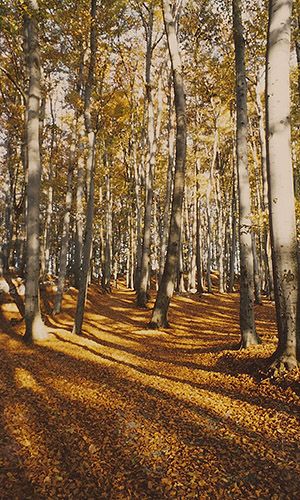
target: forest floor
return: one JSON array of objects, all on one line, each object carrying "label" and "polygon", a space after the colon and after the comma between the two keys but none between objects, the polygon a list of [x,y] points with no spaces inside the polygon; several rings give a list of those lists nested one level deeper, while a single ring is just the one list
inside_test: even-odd
[{"label": "forest floor", "polygon": [[256,307],[257,328],[264,344],[242,351],[235,350],[239,340],[238,316],[239,302],[238,294],[205,295],[200,299],[192,295],[175,296],[170,313],[171,328],[163,331],[146,330],[152,311],[138,310],[134,304],[134,293],[121,285],[110,295],[104,295],[94,286],[90,288],[82,337],[72,334],[76,290],[71,288],[64,297],[63,312],[54,318],[49,314],[53,297],[44,298],[45,320],[51,333],[49,341],[28,348],[19,340],[25,324],[14,322],[19,317],[15,307],[2,293],[0,348],[0,499],[7,499],[154,499],[298,499],[300,495],[299,410],[299,380],[297,372],[283,378],[258,380],[257,370],[274,350],[276,339],[274,306],[268,302]]}]

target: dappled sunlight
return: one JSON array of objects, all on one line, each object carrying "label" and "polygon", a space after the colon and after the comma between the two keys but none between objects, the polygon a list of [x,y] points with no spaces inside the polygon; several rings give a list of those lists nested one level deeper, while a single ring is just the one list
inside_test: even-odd
[{"label": "dappled sunlight", "polygon": [[[235,350],[239,342],[238,295],[197,297],[175,296],[170,311],[171,327],[160,331],[145,328],[152,312],[135,309],[133,292],[121,287],[111,295],[100,295],[95,287],[91,287],[81,337],[72,333],[72,323],[75,306],[76,293],[66,294],[64,300],[69,309],[54,317],[47,316],[50,339],[46,343],[28,347],[19,342],[16,337],[3,334],[0,341],[2,370],[0,380],[4,408],[1,435],[5,460],[3,473],[7,490],[17,492],[17,497],[77,498],[260,498],[286,491],[288,497],[294,497],[299,485],[294,475],[299,436],[297,424],[299,401],[292,384],[285,389],[265,381],[258,383],[253,375],[255,366],[259,366],[272,351],[276,342],[273,305],[269,303],[257,308],[257,326],[265,344],[242,351]],[[19,325],[14,328],[16,333],[24,328]]]},{"label": "dappled sunlight", "polygon": [[15,370],[15,383],[18,388],[30,389],[35,392],[43,392],[43,390],[36,381],[32,375],[29,371],[23,368],[18,368],[18,366]]}]

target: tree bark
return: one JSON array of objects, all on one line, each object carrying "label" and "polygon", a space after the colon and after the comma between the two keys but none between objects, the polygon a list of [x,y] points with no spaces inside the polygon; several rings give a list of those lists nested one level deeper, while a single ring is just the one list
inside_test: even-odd
[{"label": "tree bark", "polygon": [[262,304],[261,293],[261,283],[260,278],[261,274],[257,255],[256,242],[256,236],[254,232],[253,231],[251,235],[252,239],[252,248],[253,258],[254,280],[254,290],[255,304],[260,305]]},{"label": "tree bark", "polygon": [[[266,137],[264,123],[264,114],[260,94],[260,84],[261,76],[257,77],[256,94],[256,106],[259,123],[259,139],[261,155],[261,164],[262,186],[262,208],[268,219],[269,217],[268,187],[267,172]],[[266,224],[263,229],[263,242],[264,256],[265,278],[267,285],[267,294],[272,300],[274,297],[274,290],[272,264],[270,246],[270,233],[269,228]]]},{"label": "tree bark", "polygon": [[216,195],[217,215],[218,219],[217,224],[217,235],[218,257],[219,279],[219,293],[225,293],[224,278],[224,256],[225,240],[223,214],[224,208],[223,210],[222,195],[220,185],[220,176],[221,175],[217,174],[216,179]]},{"label": "tree bark", "polygon": [[218,127],[217,123],[215,124],[214,135],[213,150],[212,159],[210,165],[209,179],[208,181],[206,193],[206,204],[207,226],[208,235],[207,242],[207,268],[206,272],[207,288],[207,293],[213,293],[212,283],[211,276],[211,271],[213,256],[213,244],[212,223],[211,200],[211,193],[213,192],[214,176],[215,163],[217,158],[218,144]]},{"label": "tree bark", "polygon": [[[83,237],[84,213],[83,206],[84,179],[84,165],[83,152],[79,151],[79,156],[77,168],[77,176],[76,199],[76,218],[75,241],[74,271],[75,286],[78,290],[80,286],[81,264],[82,259]],[[78,148],[81,149],[81,143]]]},{"label": "tree bark", "polygon": [[156,145],[155,136],[154,115],[153,94],[151,78],[151,65],[153,48],[152,47],[153,23],[153,5],[151,4],[149,8],[149,17],[148,24],[145,28],[147,49],[146,54],[146,76],[145,74],[146,86],[147,116],[148,146],[148,156],[146,178],[146,193],[144,219],[143,240],[141,264],[141,269],[140,280],[138,284],[137,297],[137,303],[138,307],[147,307],[148,297],[149,268],[150,262],[151,223],[151,214],[153,199],[153,176],[155,163]]},{"label": "tree bark", "polygon": [[203,278],[203,273],[202,252],[202,238],[201,215],[201,208],[200,187],[200,183],[199,179],[200,171],[200,164],[199,160],[196,160],[196,208],[195,206],[196,214],[196,263],[197,285],[197,291],[200,296],[204,293]]},{"label": "tree bark", "polygon": [[102,286],[103,290],[107,293],[111,293],[111,285],[112,263],[112,206],[111,183],[110,175],[108,172],[105,177],[106,191],[106,229],[105,233],[104,256],[104,266],[102,270]]},{"label": "tree bark", "polygon": [[38,26],[37,22],[38,6],[36,1],[30,0],[28,12],[24,16],[24,42],[25,54],[29,78],[29,83],[27,103],[27,124],[26,122],[27,136],[28,174],[27,195],[27,211],[26,270],[25,317],[26,329],[24,339],[27,343],[37,340],[46,340],[48,336],[46,328],[41,317],[39,291],[40,261],[40,251],[39,238],[40,226],[39,222],[40,210],[40,194],[41,170],[39,136],[39,117],[41,92],[40,87],[41,77],[40,56],[38,44]]},{"label": "tree bark", "polygon": [[192,198],[190,206],[189,215],[191,222],[190,249],[189,269],[188,278],[188,291],[195,292],[196,290],[196,283],[197,267],[196,262],[197,258],[196,255],[197,249],[196,245],[197,239],[197,213],[196,186],[194,185],[192,194]]},{"label": "tree bark", "polygon": [[60,266],[57,289],[57,292],[54,303],[54,308],[53,313],[58,314],[61,309],[62,296],[63,296],[65,281],[67,269],[67,263],[68,249],[70,229],[70,217],[72,201],[72,183],[74,166],[75,144],[75,140],[76,133],[74,133],[72,138],[72,142],[70,150],[70,156],[68,169],[67,182],[66,196],[65,205],[65,212],[63,220],[62,236],[61,241],[60,262]]},{"label": "tree bark", "polygon": [[134,288],[137,292],[139,286],[141,274],[142,247],[142,215],[141,192],[141,165],[137,161],[137,146],[135,141],[133,144],[133,159],[135,194],[136,216],[136,265],[134,273]]},{"label": "tree bark", "polygon": [[290,85],[290,49],[292,0],[269,0],[269,16],[266,79],[267,152],[267,162],[269,189],[269,205],[274,286],[278,333],[278,346],[273,357],[275,366],[283,367],[289,370],[297,366],[300,360],[299,351],[300,330],[297,326],[297,310],[298,276],[296,226],[292,160],[291,156],[290,97],[289,93]]},{"label": "tree bark", "polygon": [[166,260],[164,271],[160,284],[151,320],[149,327],[156,328],[168,326],[168,321],[167,317],[170,301],[173,295],[178,266],[182,221],[182,210],[184,193],[185,175],[186,149],[186,121],[185,98],[181,61],[177,39],[175,23],[171,10],[169,0],[162,0],[162,4],[165,28],[172,67],[176,115],[176,152],[173,196],[168,245]]},{"label": "tree bark", "polygon": [[236,175],[236,166],[234,156],[232,158],[232,189],[231,212],[231,243],[230,254],[229,271],[229,275],[228,292],[231,293],[234,291],[235,272],[236,258],[237,236],[237,223],[236,219],[237,203]]},{"label": "tree bark", "polygon": [[242,22],[241,17],[241,4],[240,0],[233,0],[233,25],[235,49],[236,85],[236,98],[237,120],[236,143],[239,198],[239,219],[240,241],[240,315],[241,347],[249,347],[247,346],[258,344],[259,340],[256,332],[254,316],[254,286],[253,263],[251,232],[251,195],[249,183],[247,145],[247,91],[245,61],[245,51]]},{"label": "tree bark", "polygon": [[94,80],[94,70],[96,62],[97,34],[97,29],[95,21],[96,17],[96,0],[91,0],[91,8],[90,13],[91,17],[90,40],[90,59],[88,75],[85,89],[84,110],[85,128],[88,140],[87,176],[88,195],[86,217],[85,237],[83,249],[82,263],[82,267],[75,317],[73,332],[78,335],[81,334],[88,283],[91,256],[92,252],[93,225],[94,211],[94,179],[95,157],[95,141],[96,137],[92,126],[91,111],[91,97]]},{"label": "tree bark", "polygon": [[295,45],[296,49],[296,54],[298,70],[298,94],[299,104],[300,102],[300,8],[299,1],[296,7],[296,18],[297,28]]},{"label": "tree bark", "polygon": [[172,95],[171,90],[172,80],[171,82],[172,74],[169,79],[168,106],[168,123],[167,127],[168,131],[168,160],[167,181],[166,190],[165,205],[164,209],[162,229],[161,248],[160,262],[159,275],[159,281],[161,280],[163,273],[165,262],[166,253],[168,240],[169,228],[170,209],[172,192],[172,182],[174,163],[174,138],[173,114]]},{"label": "tree bark", "polygon": [[52,99],[50,97],[50,104],[51,116],[52,120],[51,127],[50,155],[49,161],[48,172],[48,176],[49,188],[47,194],[47,200],[46,217],[43,238],[44,251],[41,252],[42,263],[41,264],[41,274],[43,277],[50,272],[51,241],[51,224],[53,212],[53,184],[54,186],[53,171],[54,147],[56,139],[56,131],[55,116],[54,112]]}]

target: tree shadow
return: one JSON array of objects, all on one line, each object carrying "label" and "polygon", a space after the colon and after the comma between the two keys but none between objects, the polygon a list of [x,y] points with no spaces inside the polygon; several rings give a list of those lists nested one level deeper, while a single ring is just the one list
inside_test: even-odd
[{"label": "tree shadow", "polygon": [[[108,359],[95,349],[96,360],[75,358],[82,348],[75,343],[73,354],[56,351],[48,345],[40,345],[3,355],[4,372],[1,376],[6,387],[5,400],[8,404],[8,410],[2,413],[1,433],[5,432],[7,440],[13,439],[8,421],[13,417],[14,404],[23,411],[28,425],[40,445],[33,459],[23,446],[15,451],[21,457],[20,470],[16,474],[18,484],[29,482],[24,490],[34,498],[41,498],[41,492],[57,497],[63,493],[65,497],[92,498],[140,498],[186,498],[191,484],[191,472],[196,479],[195,499],[208,492],[211,498],[229,497],[240,498],[251,497],[255,488],[260,488],[269,499],[273,493],[283,493],[292,479],[294,491],[300,485],[289,457],[294,456],[297,443],[282,442],[263,435],[259,429],[253,431],[244,420],[235,421],[235,415],[229,411],[224,415],[218,414],[217,408],[204,406],[200,399],[195,401],[179,388],[174,394],[164,381],[178,382],[172,374],[161,374],[158,369],[138,367],[123,360],[109,359],[110,365],[101,363]],[[16,371],[20,367],[30,373],[37,387],[16,387]],[[46,465],[51,463],[50,482],[45,491],[43,485],[49,474]],[[236,392],[219,386],[219,396],[228,390],[233,398]],[[143,378],[138,380],[132,376],[138,368]],[[188,389],[187,381],[178,377],[178,381]],[[7,486],[13,488],[12,479]],[[63,479],[57,480],[56,474]]]}]

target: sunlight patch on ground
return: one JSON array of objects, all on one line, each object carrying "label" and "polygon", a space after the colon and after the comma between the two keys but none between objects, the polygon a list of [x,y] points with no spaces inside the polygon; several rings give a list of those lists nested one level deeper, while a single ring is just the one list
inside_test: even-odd
[{"label": "sunlight patch on ground", "polygon": [[23,368],[18,368],[18,366],[15,370],[14,378],[17,387],[20,388],[30,389],[35,392],[39,392],[42,393],[44,389],[42,389],[29,371]]}]

